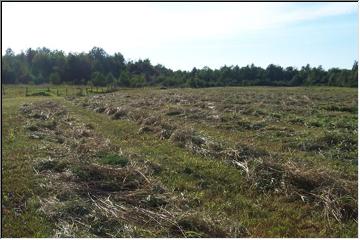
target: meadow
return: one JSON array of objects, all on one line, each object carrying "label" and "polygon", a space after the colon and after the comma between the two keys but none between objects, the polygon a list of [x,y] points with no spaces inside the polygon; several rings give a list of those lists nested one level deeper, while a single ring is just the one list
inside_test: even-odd
[{"label": "meadow", "polygon": [[358,195],[358,97],[356,88],[318,87],[224,87],[195,89],[189,88],[160,89],[156,88],[119,89],[61,86],[5,85],[2,99],[2,237],[357,237]]}]

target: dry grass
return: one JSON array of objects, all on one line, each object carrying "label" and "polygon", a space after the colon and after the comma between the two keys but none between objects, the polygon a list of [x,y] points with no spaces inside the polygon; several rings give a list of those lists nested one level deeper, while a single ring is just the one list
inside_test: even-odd
[{"label": "dry grass", "polygon": [[[193,232],[202,236],[227,236],[226,229],[214,229],[206,224],[200,217],[187,214],[193,220],[184,226],[184,216],[186,212],[182,207],[185,200],[179,200],[175,195],[168,192],[160,182],[153,177],[153,173],[159,171],[160,166],[138,159],[131,159],[130,155],[123,153],[107,139],[95,133],[90,126],[73,119],[61,105],[50,101],[23,105],[21,111],[35,127],[27,129],[33,134],[43,135],[43,142],[58,137],[65,138],[62,143],[57,143],[62,152],[61,156],[56,156],[56,159],[38,159],[34,166],[35,173],[44,177],[47,183],[42,186],[44,190],[50,192],[49,197],[40,199],[40,211],[56,224],[55,237],[97,236],[106,237],[133,236],[141,236],[147,233],[142,231],[150,231],[166,236],[187,236]],[[103,165],[102,157],[108,152],[112,152],[112,159],[117,154],[127,158],[126,163],[120,165],[112,160],[111,164]],[[43,122],[52,121],[58,123],[50,128]]]},{"label": "dry grass", "polygon": [[[3,140],[6,150],[4,154],[6,175],[3,209],[6,217],[5,222],[6,236],[33,236],[36,231],[40,236],[87,237],[264,237],[353,237],[357,235],[357,100],[355,91],[347,89],[323,88],[216,88],[208,89],[122,90],[118,92],[84,97],[68,97],[66,101],[59,97],[38,97],[14,98],[16,109],[25,102],[18,112],[7,107]],[[36,215],[36,225],[22,225],[23,219],[29,219],[30,214]]]},{"label": "dry grass", "polygon": [[[293,128],[285,127],[279,128],[276,124],[283,120],[296,126],[318,126],[313,122],[309,125],[306,121],[307,116],[320,111],[314,102],[319,100],[320,96],[310,95],[293,95],[258,93],[248,93],[239,100],[230,96],[224,101],[220,101],[219,96],[224,96],[218,92],[209,97],[205,95],[194,95],[185,91],[181,92],[170,90],[159,95],[153,93],[140,97],[120,94],[89,97],[84,100],[89,103],[88,108],[93,109],[99,105],[107,105],[107,101],[111,100],[111,107],[107,107],[104,113],[112,115],[112,119],[117,119],[114,115],[116,103],[122,106],[121,109],[127,109],[126,114],[120,114],[126,119],[135,121],[141,125],[138,133],[154,133],[164,140],[168,140],[177,146],[185,148],[194,153],[222,160],[233,165],[244,173],[251,188],[263,193],[283,194],[292,200],[313,204],[321,208],[326,218],[332,217],[341,222],[350,219],[357,221],[357,198],[356,183],[345,179],[335,171],[324,169],[321,173],[308,168],[306,163],[302,163],[298,161],[284,160],[282,155],[274,153],[241,143],[237,144],[221,141],[187,126],[183,123],[199,122],[209,124],[214,124],[228,131],[236,130],[241,132],[252,131],[258,132],[262,129],[269,131],[276,131],[276,136],[280,136],[292,138],[297,137],[296,132]],[[350,138],[344,133],[337,133],[332,131],[312,141],[285,144],[283,149],[294,147],[304,151],[330,150],[336,147],[343,151],[356,151],[356,138]],[[357,108],[344,104],[341,108],[327,105],[324,109],[331,111],[342,111],[354,113]],[[306,112],[302,107],[305,103],[312,108]],[[293,115],[284,116],[281,112],[289,112]],[[249,107],[253,100],[257,102]],[[116,95],[117,101],[112,101]],[[320,98],[322,102],[325,95]],[[246,97],[252,99],[245,101]],[[142,114],[139,109],[143,110]],[[342,199],[346,199],[343,203]]]}]

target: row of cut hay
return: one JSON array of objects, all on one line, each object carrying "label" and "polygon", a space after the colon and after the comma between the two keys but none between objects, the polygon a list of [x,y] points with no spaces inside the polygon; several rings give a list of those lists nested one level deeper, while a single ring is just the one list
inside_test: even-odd
[{"label": "row of cut hay", "polygon": [[[46,180],[42,187],[48,193],[48,197],[40,199],[40,206],[39,210],[57,226],[53,236],[60,237],[141,237],[143,228],[157,236],[170,237],[182,237],[197,233],[197,236],[206,237],[245,236],[247,233],[242,226],[236,233],[238,235],[229,235],[228,227],[234,225],[219,226],[212,221],[182,209],[186,200],[178,199],[175,194],[168,192],[155,176],[161,166],[156,166],[151,163],[121,152],[119,148],[103,137],[97,134],[91,126],[83,123],[71,117],[62,106],[53,102],[40,102],[32,104],[24,105],[21,110],[32,125],[36,126],[36,130],[27,130],[31,133],[36,132],[45,136],[40,143],[49,145],[63,151],[63,154],[54,158],[39,159],[34,164],[34,172]],[[125,165],[113,165],[103,164],[101,160],[109,152],[125,156],[128,160]],[[64,137],[63,143],[47,141],[56,136]],[[44,126],[44,121],[55,121],[56,125],[50,129]],[[35,117],[39,115],[48,117],[44,118]]]},{"label": "row of cut hay", "polygon": [[[191,151],[205,156],[209,156],[226,161],[238,168],[245,173],[251,188],[263,193],[267,193],[272,192],[278,194],[283,194],[291,199],[308,203],[321,208],[327,218],[332,217],[339,221],[346,221],[350,219],[357,219],[357,206],[356,183],[345,180],[335,172],[329,173],[325,171],[315,171],[307,168],[300,164],[296,164],[292,162],[284,164],[279,161],[275,160],[278,156],[270,154],[263,150],[243,145],[238,145],[234,147],[226,147],[224,143],[218,142],[191,129],[173,124],[168,120],[159,116],[148,116],[142,113],[140,109],[132,111],[128,109],[126,115],[128,119],[136,122],[141,125],[138,133],[151,132],[156,134],[162,139],[168,139],[175,144]],[[108,111],[108,113],[115,114],[116,111]]]}]

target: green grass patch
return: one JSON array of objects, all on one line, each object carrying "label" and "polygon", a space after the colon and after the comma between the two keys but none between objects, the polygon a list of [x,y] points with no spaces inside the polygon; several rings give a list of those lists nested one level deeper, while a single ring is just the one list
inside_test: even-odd
[{"label": "green grass patch", "polygon": [[99,162],[103,164],[106,164],[111,165],[124,167],[129,164],[129,162],[128,158],[122,155],[117,154],[113,153],[107,153],[109,154],[104,154],[100,156]]}]

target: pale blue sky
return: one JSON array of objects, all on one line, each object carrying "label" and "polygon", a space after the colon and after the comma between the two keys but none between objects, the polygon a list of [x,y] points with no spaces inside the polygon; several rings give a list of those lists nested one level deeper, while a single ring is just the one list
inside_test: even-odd
[{"label": "pale blue sky", "polygon": [[358,3],[159,3],[7,3],[2,3],[3,44],[2,53],[10,46],[17,53],[30,47],[35,48],[43,46],[68,52],[77,52],[88,51],[94,46],[102,47],[109,53],[120,52],[128,59],[149,58],[153,64],[160,63],[175,70],[180,69],[187,70],[204,67],[218,68],[224,65],[236,65],[243,66],[251,63],[264,67],[271,63],[287,66],[299,67],[308,63],[314,66],[322,65],[326,69],[330,67],[351,68],[354,61],[358,59]]}]

